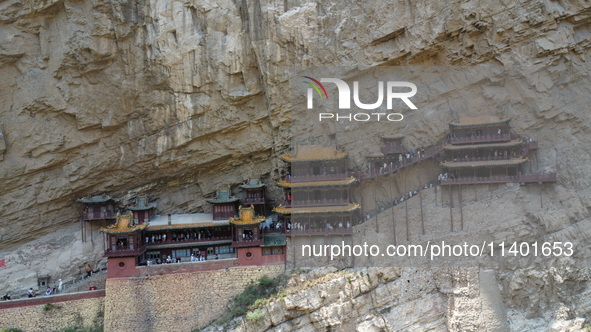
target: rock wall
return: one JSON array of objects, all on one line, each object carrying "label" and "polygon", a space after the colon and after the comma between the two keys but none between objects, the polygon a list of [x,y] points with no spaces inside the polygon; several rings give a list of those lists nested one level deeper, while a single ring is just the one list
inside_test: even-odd
[{"label": "rock wall", "polygon": [[[444,111],[428,117],[415,115],[389,130],[408,132],[410,145],[429,145],[443,137],[446,123],[460,113],[496,112],[515,117],[515,130],[536,137],[544,148],[558,147],[540,162],[543,168],[574,152],[588,151],[589,118],[572,99],[587,94],[586,85],[571,86],[587,78],[589,6],[581,1],[535,1],[501,4],[480,0],[466,2],[396,1],[385,5],[379,2],[360,5],[351,1],[179,1],[147,1],[63,0],[26,2],[11,0],[5,1],[0,19],[0,73],[4,83],[0,88],[0,123],[3,127],[1,212],[2,245],[7,247],[51,231],[53,227],[78,220],[80,207],[72,203],[76,198],[91,192],[106,191],[125,202],[127,191],[145,191],[158,200],[159,213],[207,210],[204,198],[222,184],[237,184],[250,177],[261,177],[269,183],[278,176],[278,154],[286,151],[290,143],[289,69],[295,66],[323,65],[360,66],[393,65],[521,64],[534,66],[540,72],[527,89],[517,88],[521,97],[496,110],[485,110],[462,104],[442,105]],[[586,189],[590,182],[582,165],[558,170],[565,182]],[[354,161],[363,161],[364,145],[349,144]],[[544,107],[529,110],[523,101],[538,99],[545,92]],[[577,153],[578,165],[586,164],[587,153]],[[338,142],[351,143],[353,137],[343,137]],[[377,133],[366,142],[379,140]],[[562,76],[571,69],[572,77]],[[492,89],[484,94],[494,96]]]},{"label": "rock wall", "polygon": [[[64,295],[49,297],[44,297],[40,296],[34,300],[18,301],[23,302],[20,306],[9,308],[3,308],[7,305],[15,304],[16,301],[10,301],[2,303],[0,307],[0,330],[12,328],[19,329],[27,332],[40,331],[61,331],[70,328],[95,327],[103,324],[104,292],[100,292],[102,296],[86,298],[97,294],[79,293],[68,295]],[[31,301],[45,302],[45,304],[29,305]]]},{"label": "rock wall", "polygon": [[[297,66],[462,65],[525,66],[531,75],[515,82],[510,75],[488,78],[486,89],[478,81],[466,87],[472,98],[430,105],[430,109],[407,114],[404,121],[386,130],[406,134],[408,147],[430,146],[445,136],[448,122],[460,115],[494,114],[511,117],[514,132],[536,138],[541,148],[535,167],[540,170],[557,170],[559,182],[544,191],[552,204],[538,212],[536,187],[512,191],[509,205],[522,219],[504,213],[497,238],[548,234],[559,239],[587,238],[591,198],[589,165],[591,153],[591,120],[588,110],[591,82],[589,61],[591,5],[579,0],[518,2],[399,0],[387,3],[379,2],[288,0],[200,1],[6,0],[0,6],[0,181],[0,249],[18,252],[29,241],[78,221],[80,208],[73,200],[88,193],[106,191],[125,204],[129,191],[143,191],[158,202],[158,213],[196,212],[208,209],[205,199],[221,184],[237,184],[250,177],[261,177],[269,184],[280,175],[278,155],[288,150],[291,140],[290,69]],[[589,294],[585,273],[547,273],[549,262],[536,268],[503,267],[497,276],[512,328],[550,330],[549,322],[587,315],[588,301],[581,296],[566,302],[568,286],[574,285],[579,294]],[[362,140],[354,132],[335,135],[339,145],[349,150],[354,167],[361,167],[368,148],[378,145],[380,132],[371,133]],[[442,207],[427,226],[427,234],[444,234],[450,228],[443,216],[450,212]],[[506,211],[506,206],[492,200],[478,202],[489,211]],[[478,309],[478,305],[462,307],[459,299],[447,317],[458,317],[464,313],[457,308]],[[375,218],[363,232],[385,233]],[[80,255],[79,245],[72,244],[72,250],[61,250],[65,258]],[[531,296],[547,290],[549,301],[529,301]],[[424,208],[436,211],[443,197],[437,197]],[[399,314],[405,314],[421,308],[408,304]],[[412,223],[411,237],[420,234],[418,223]],[[468,311],[463,323],[475,320],[474,311]],[[376,319],[359,320],[359,324],[382,324]],[[42,266],[44,259],[39,257],[30,266]],[[454,325],[448,322],[447,329],[463,329],[463,325]],[[541,303],[543,309],[532,308],[530,303]],[[375,192],[388,190],[376,183]],[[271,197],[280,191],[271,185]],[[99,250],[84,253],[95,258]],[[129,300],[137,294],[126,292]],[[458,220],[457,208],[451,215]]]},{"label": "rock wall", "polygon": [[191,331],[196,328],[204,326],[221,315],[225,311],[230,300],[240,293],[250,282],[256,282],[263,276],[274,277],[285,272],[284,265],[271,265],[259,267],[238,267],[206,272],[167,274],[145,278],[107,279],[107,294],[105,300],[105,331]]}]

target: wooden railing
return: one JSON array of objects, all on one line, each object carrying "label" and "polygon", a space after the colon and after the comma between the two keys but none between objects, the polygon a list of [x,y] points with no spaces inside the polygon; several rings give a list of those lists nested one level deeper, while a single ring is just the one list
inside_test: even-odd
[{"label": "wooden railing", "polygon": [[291,207],[293,208],[298,207],[304,207],[327,206],[336,206],[345,205],[349,204],[349,200],[345,199],[328,199],[324,200],[293,200],[286,205],[286,207]]},{"label": "wooden railing", "polygon": [[459,144],[476,143],[497,142],[508,141],[512,139],[511,134],[502,134],[500,135],[483,135],[479,136],[461,137],[453,137],[449,140],[451,144]]},{"label": "wooden railing", "polygon": [[146,246],[144,245],[137,247],[131,245],[129,246],[123,246],[113,247],[105,250],[105,256],[110,257],[136,256],[140,255],[141,254],[146,250]]},{"label": "wooden railing", "polygon": [[264,244],[264,240],[261,238],[256,238],[252,239],[242,239],[234,241],[233,240],[232,247],[235,248],[246,247],[259,246],[263,244]]},{"label": "wooden railing", "polygon": [[538,183],[557,182],[556,172],[551,173],[529,174],[523,174],[512,176],[503,176],[481,177],[476,177],[462,178],[442,180],[440,185],[450,185],[473,184],[482,184],[505,183],[533,183],[540,182]]},{"label": "wooden railing", "polygon": [[308,175],[292,175],[291,177],[287,177],[284,181],[292,183],[304,182],[325,181],[342,180],[346,179],[349,175],[346,173],[339,173],[337,174],[330,174]]},{"label": "wooden railing", "polygon": [[380,151],[385,155],[392,154],[402,154],[406,153],[406,151],[404,147],[399,145],[400,146],[389,146],[388,145],[380,147]]},{"label": "wooden railing", "polygon": [[259,197],[261,198],[245,198],[243,202],[245,203],[243,204],[265,204],[265,198],[263,197]]},{"label": "wooden railing", "polygon": [[112,219],[116,219],[116,212],[112,211],[107,211],[105,212],[83,212],[83,219],[87,221],[92,220]]},{"label": "wooden railing", "polygon": [[303,229],[305,230],[300,229],[286,230],[286,236],[292,236],[315,235],[352,235],[352,228],[324,228],[322,229]]},{"label": "wooden railing", "polygon": [[[206,242],[225,241],[232,241],[232,236],[213,236],[211,237],[206,237],[199,239],[195,239],[191,237],[190,239],[186,240],[177,240],[175,241],[171,239],[167,239],[166,241],[156,242],[148,242],[147,245],[148,248],[156,247],[161,245],[182,244],[187,243],[185,244],[198,243]],[[149,236],[150,240],[151,241],[151,236]]]},{"label": "wooden railing", "polygon": [[512,158],[508,156],[496,156],[498,157],[492,156],[488,156],[486,157],[476,157],[460,158],[456,158],[445,160],[445,162],[463,162],[482,161],[486,161],[505,160],[509,160]]},{"label": "wooden railing", "polygon": [[437,156],[442,150],[442,146],[435,146],[426,150],[420,157],[416,154],[410,158],[404,158],[401,162],[399,161],[386,164],[386,168],[378,169],[372,169],[371,171],[367,172],[360,173],[358,176],[359,179],[371,178],[375,178],[380,176],[387,175],[409,166],[420,162],[421,161]]}]

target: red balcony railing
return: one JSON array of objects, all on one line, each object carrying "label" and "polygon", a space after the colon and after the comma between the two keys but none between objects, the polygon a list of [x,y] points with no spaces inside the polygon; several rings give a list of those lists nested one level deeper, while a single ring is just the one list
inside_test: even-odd
[{"label": "red balcony railing", "polygon": [[243,200],[244,204],[265,204],[265,200],[262,196],[261,198],[247,198]]},{"label": "red balcony railing", "polygon": [[325,200],[293,200],[286,205],[286,207],[305,207],[326,206],[336,206],[345,205],[349,204],[349,200],[345,199],[327,199]]},{"label": "red balcony railing", "polygon": [[294,230],[296,229],[290,230],[286,230],[286,236],[301,236],[308,235],[306,236],[315,235],[352,235],[352,228],[325,228],[323,229],[310,229],[300,230],[302,229]]},{"label": "red balcony railing", "polygon": [[498,142],[507,141],[511,140],[511,134],[502,134],[500,135],[483,135],[479,136],[461,137],[453,137],[449,140],[451,144],[460,144],[475,143]]},{"label": "red balcony railing", "polygon": [[260,239],[242,239],[237,241],[233,241],[232,246],[233,248],[248,247],[259,246],[263,244],[264,244],[264,240],[262,238]]},{"label": "red balcony railing", "polygon": [[142,245],[138,247],[132,246],[134,245],[131,245],[127,246],[114,246],[106,250],[105,251],[105,256],[110,257],[137,256],[141,254],[146,250],[146,246]]},{"label": "red balcony railing", "polygon": [[[191,238],[187,240],[176,240],[176,241],[167,238],[167,240],[163,241],[148,242],[147,245],[148,248],[152,248],[164,245],[181,244],[188,244],[208,242],[223,241],[231,241],[233,236],[213,236],[211,237],[204,237],[200,239],[195,239]],[[148,236],[150,240],[151,241],[151,236]]]},{"label": "red balcony railing", "polygon": [[116,212],[112,211],[107,211],[105,212],[83,212],[83,219],[86,221],[95,220],[112,219],[116,219]]},{"label": "red balcony railing", "polygon": [[483,161],[487,161],[504,160],[508,160],[512,158],[508,156],[507,157],[503,156],[496,156],[498,157],[492,156],[488,156],[486,157],[478,157],[458,158],[448,159],[444,161],[447,162],[462,162]]},{"label": "red balcony railing", "polygon": [[403,146],[382,146],[380,149],[381,153],[385,154],[383,155],[394,154],[403,154],[407,152]]},{"label": "red balcony railing", "polygon": [[308,175],[295,175],[286,178],[286,182],[296,183],[301,182],[327,181],[339,180],[343,180],[348,177],[348,173],[340,173],[338,174],[330,174]]},{"label": "red balcony railing", "polygon": [[371,169],[369,172],[365,172],[358,175],[358,179],[370,178],[374,178],[392,173],[409,166],[427,159],[437,156],[442,150],[442,146],[435,146],[426,150],[420,157],[416,154],[410,158],[403,158],[403,160],[389,163],[386,163],[386,168],[375,169]]},{"label": "red balcony railing", "polygon": [[440,185],[450,185],[473,184],[482,184],[505,183],[533,183],[540,182],[538,183],[557,182],[556,172],[551,173],[535,174],[525,174],[510,176],[503,176],[481,177],[473,177],[452,179],[442,180]]}]

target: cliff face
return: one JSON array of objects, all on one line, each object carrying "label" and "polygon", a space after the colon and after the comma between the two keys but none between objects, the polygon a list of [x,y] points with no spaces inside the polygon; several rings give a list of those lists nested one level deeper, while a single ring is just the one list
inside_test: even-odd
[{"label": "cliff face", "polygon": [[[206,208],[203,199],[222,184],[237,184],[250,177],[276,178],[278,152],[284,152],[289,146],[289,76],[292,66],[327,65],[445,65],[490,63],[534,65],[553,75],[532,83],[548,90],[563,71],[576,67],[580,77],[569,78],[571,83],[585,77],[589,43],[589,10],[586,3],[550,1],[500,4],[483,1],[434,3],[430,1],[378,3],[286,1],[92,1],[4,1],[0,18],[0,99],[0,144],[2,189],[0,206],[3,248],[77,220],[80,207],[73,203],[76,198],[91,192],[107,191],[124,202],[128,191],[145,191],[158,200],[159,212],[196,211]],[[586,151],[589,130],[587,113],[569,109],[568,98],[589,93],[581,86],[570,95],[549,104],[547,110],[534,110],[527,116],[514,122],[517,130],[530,130],[548,149],[555,144],[550,138],[566,144],[559,149]],[[425,123],[424,118],[409,118],[402,126],[415,129],[408,142],[423,145],[442,135],[449,113]],[[590,182],[583,169],[571,166],[561,172],[564,180],[585,188]],[[555,137],[556,121],[564,123],[565,137]]]}]

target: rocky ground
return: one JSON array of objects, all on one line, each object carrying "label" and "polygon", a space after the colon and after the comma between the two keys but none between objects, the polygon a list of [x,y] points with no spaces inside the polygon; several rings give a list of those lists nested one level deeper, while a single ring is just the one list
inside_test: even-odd
[{"label": "rocky ground", "polygon": [[[460,259],[432,261],[428,266],[406,260],[375,258],[356,259],[355,264],[362,267],[343,269],[338,262],[323,261],[321,265],[334,266],[329,268],[297,269],[286,288],[276,296],[255,308],[248,314],[233,321],[233,331],[484,331],[587,331],[590,314],[589,307],[591,271],[589,267],[589,214],[576,199],[565,192],[552,194],[557,188],[547,188],[546,195],[569,197],[569,203],[549,199],[540,208],[537,186],[501,185],[493,188],[486,186],[466,189],[463,211],[464,215],[464,230],[459,229],[459,209],[457,205],[451,210],[456,220],[456,231],[450,234],[450,212],[448,201],[441,202],[442,188],[423,190],[425,226],[426,232],[422,235],[418,196],[408,200],[410,241],[406,240],[406,213],[404,205],[383,212],[355,228],[354,243],[393,244],[394,228],[398,244],[461,240],[471,243],[481,243],[485,239],[526,242],[543,241],[572,241],[578,252],[570,258],[531,257],[526,259],[500,258],[487,263],[472,262]],[[223,330],[227,327],[211,326],[204,331]],[[490,211],[499,211],[502,207],[502,213],[491,215]],[[387,187],[388,181],[382,180],[380,184]],[[475,195],[468,194],[473,188]],[[579,214],[570,216],[575,210]]]}]

